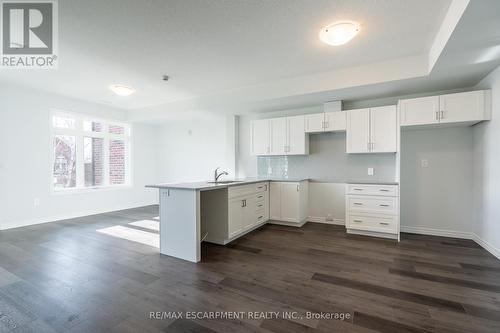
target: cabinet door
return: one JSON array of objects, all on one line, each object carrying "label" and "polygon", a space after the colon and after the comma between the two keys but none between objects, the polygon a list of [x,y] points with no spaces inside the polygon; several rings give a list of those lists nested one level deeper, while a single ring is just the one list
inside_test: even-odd
[{"label": "cabinet door", "polygon": [[245,198],[243,212],[243,229],[244,231],[249,229],[256,225],[257,221],[255,200],[254,196],[250,196]]},{"label": "cabinet door", "polygon": [[438,115],[439,107],[439,96],[432,96],[428,97],[402,100],[400,102],[401,126],[407,126],[422,125],[439,123]]},{"label": "cabinet door", "polygon": [[397,152],[397,111],[396,106],[386,106],[382,107],[370,108],[370,120],[371,124],[370,128],[371,144],[371,152]]},{"label": "cabinet door", "polygon": [[324,128],[323,129],[325,118],[325,114],[323,113],[319,113],[317,114],[311,114],[305,115],[305,127],[306,127],[305,131],[308,133],[323,132]]},{"label": "cabinet door", "polygon": [[344,111],[339,111],[335,112],[329,112],[325,114],[325,131],[345,131],[346,129],[346,112]]},{"label": "cabinet door", "polygon": [[276,118],[270,120],[271,126],[271,155],[285,155],[285,148],[287,145],[287,118]]},{"label": "cabinet door", "polygon": [[346,149],[347,153],[364,153],[369,152],[370,130],[370,109],[366,108],[367,109],[362,109],[347,111],[346,144]]},{"label": "cabinet door", "polygon": [[484,91],[472,91],[469,92],[450,94],[440,96],[440,104],[441,115],[440,123],[446,123],[474,121],[484,120]]},{"label": "cabinet door", "polygon": [[269,218],[272,220],[280,220],[281,218],[281,183],[276,182],[272,182],[270,183],[269,200]]},{"label": "cabinet door", "polygon": [[299,210],[300,208],[299,203],[300,189],[300,185],[297,183],[281,183],[281,221],[296,222],[300,222]]},{"label": "cabinet door", "polygon": [[243,199],[235,199],[229,201],[228,206],[228,229],[229,239],[237,235],[243,231],[243,224],[244,216],[243,218],[244,210],[244,203]]},{"label": "cabinet door", "polygon": [[251,128],[251,155],[270,155],[270,121],[267,119],[263,120],[258,120],[252,121]]},{"label": "cabinet door", "polygon": [[287,117],[287,135],[286,154],[291,155],[306,154],[307,152],[306,142],[305,123],[305,118],[302,114],[302,116]]}]

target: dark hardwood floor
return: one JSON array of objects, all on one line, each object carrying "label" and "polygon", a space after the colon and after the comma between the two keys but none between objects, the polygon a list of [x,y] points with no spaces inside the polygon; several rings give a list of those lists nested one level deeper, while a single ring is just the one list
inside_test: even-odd
[{"label": "dark hardwood floor", "polygon": [[[197,264],[159,255],[158,248],[119,237],[136,238],[144,243],[157,241],[154,218],[158,214],[156,206],[135,209],[4,231],[0,232],[0,332],[289,332],[500,332],[500,261],[472,241],[410,234],[403,234],[401,243],[359,236],[347,235],[343,227],[310,223],[301,228],[267,225],[226,246],[203,244],[202,262]],[[238,318],[220,318],[215,315],[232,314]],[[324,318],[330,315],[345,319]],[[200,318],[210,315],[215,318]]]}]

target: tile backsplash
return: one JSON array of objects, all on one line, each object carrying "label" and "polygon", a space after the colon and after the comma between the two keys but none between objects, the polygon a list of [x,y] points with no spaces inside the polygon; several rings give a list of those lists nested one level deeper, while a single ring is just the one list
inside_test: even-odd
[{"label": "tile backsplash", "polygon": [[[301,156],[259,156],[257,160],[257,168],[258,176],[262,177],[283,178],[309,178],[313,180],[329,182],[363,181],[394,181],[396,173],[396,154],[345,154],[345,133],[319,133],[321,134],[310,134],[310,155]],[[369,176],[367,172],[367,168],[374,168],[374,176]]]}]

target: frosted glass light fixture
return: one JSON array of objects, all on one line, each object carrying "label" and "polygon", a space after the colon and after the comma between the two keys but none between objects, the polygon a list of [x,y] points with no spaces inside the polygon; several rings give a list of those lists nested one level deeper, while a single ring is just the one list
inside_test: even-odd
[{"label": "frosted glass light fixture", "polygon": [[123,96],[128,96],[134,93],[135,91],[136,90],[132,88],[124,85],[116,84],[112,84],[114,85],[109,86],[109,89],[115,93],[116,95]]},{"label": "frosted glass light fixture", "polygon": [[359,23],[352,21],[339,21],[331,24],[321,29],[319,35],[320,40],[325,43],[334,46],[342,45],[348,42],[356,36],[360,30],[360,26]]}]

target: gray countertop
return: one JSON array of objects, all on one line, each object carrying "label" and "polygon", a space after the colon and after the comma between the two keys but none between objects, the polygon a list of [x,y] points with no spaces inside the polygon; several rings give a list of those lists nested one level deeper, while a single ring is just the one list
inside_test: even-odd
[{"label": "gray countertop", "polygon": [[306,180],[317,183],[326,183],[349,184],[362,184],[385,185],[399,185],[399,182],[370,180],[352,180],[342,181],[338,180],[318,179],[296,178],[246,178],[244,179],[235,179],[233,183],[209,183],[205,181],[195,182],[168,183],[147,185],[146,187],[151,188],[181,189],[192,190],[198,190],[202,191],[220,189],[266,181],[289,182],[295,182],[306,181]]},{"label": "gray countertop", "polygon": [[156,184],[150,185],[146,185],[146,187],[151,188],[181,189],[192,190],[198,190],[202,191],[219,189],[228,188],[234,186],[244,185],[253,183],[269,181],[290,182],[298,182],[303,181],[309,179],[298,179],[288,178],[284,179],[278,178],[247,178],[243,179],[236,179],[231,183],[210,183],[206,181],[195,182],[173,183]]}]

